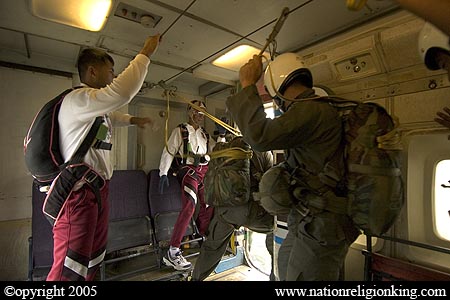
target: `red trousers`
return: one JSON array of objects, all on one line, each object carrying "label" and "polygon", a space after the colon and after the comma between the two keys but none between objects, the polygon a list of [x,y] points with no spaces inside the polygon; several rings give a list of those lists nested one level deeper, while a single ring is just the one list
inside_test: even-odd
[{"label": "red trousers", "polygon": [[53,255],[53,265],[47,277],[47,281],[92,281],[104,258],[106,249],[109,211],[108,192],[108,186],[109,182],[107,181],[104,187],[100,190],[101,198],[101,209],[100,209],[93,191],[85,185],[79,190],[72,193],[65,203],[53,229],[54,246]]},{"label": "red trousers", "polygon": [[[207,207],[205,203],[203,179],[207,171],[208,167],[207,165],[201,165],[196,167],[192,166],[184,166],[183,168],[186,173],[183,177],[181,182],[182,196],[182,209],[175,224],[171,239],[170,246],[179,248],[190,222],[198,204],[198,215],[196,221],[197,226],[200,234],[205,236],[213,213],[213,207]],[[184,168],[188,168],[187,173]]]}]

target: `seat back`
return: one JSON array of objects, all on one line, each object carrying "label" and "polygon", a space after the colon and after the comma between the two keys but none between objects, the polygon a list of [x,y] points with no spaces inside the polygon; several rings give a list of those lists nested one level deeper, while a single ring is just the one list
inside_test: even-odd
[{"label": "seat back", "polygon": [[109,191],[110,213],[109,220],[118,220],[128,218],[147,216],[150,215],[148,202],[142,200],[147,198],[147,176],[145,172],[141,170],[115,170],[110,181]]},{"label": "seat back", "polygon": [[125,249],[133,247],[152,243],[152,232],[149,207],[147,199],[147,191],[148,189],[147,176],[145,172],[141,170],[115,170],[110,182],[109,195],[110,210],[107,252]]},{"label": "seat back", "polygon": [[[160,178],[158,169],[153,169],[148,173],[149,187],[148,197],[155,233],[156,242],[158,243],[170,240],[173,230],[175,224],[182,207],[181,200],[181,187],[176,177],[172,175],[168,175],[169,183],[169,187],[165,187],[163,194],[160,194],[159,189],[159,182]],[[187,229],[185,236],[191,235],[195,232],[192,224]]]},{"label": "seat back", "polygon": [[109,190],[109,196],[110,210],[106,256],[101,268],[101,280],[113,280],[156,267],[158,263],[138,267],[131,270],[124,268],[114,276],[107,276],[106,265],[130,259],[145,254],[155,252],[153,233],[148,202],[148,185],[147,176],[145,172],[141,170],[115,170],[110,181]]}]

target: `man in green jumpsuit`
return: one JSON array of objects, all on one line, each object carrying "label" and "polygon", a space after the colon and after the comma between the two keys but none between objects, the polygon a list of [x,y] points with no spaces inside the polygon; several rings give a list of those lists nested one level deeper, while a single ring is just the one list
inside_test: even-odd
[{"label": "man in green jumpsuit", "polygon": [[[267,91],[274,99],[283,114],[276,119],[267,119],[264,111],[262,101],[255,84],[262,75],[262,66],[261,57],[255,55],[239,72],[242,89],[239,93],[229,98],[226,103],[228,109],[241,131],[246,142],[255,150],[262,151],[284,149],[286,162],[291,171],[297,174],[309,174],[316,176],[323,172],[327,163],[333,158],[343,166],[343,158],[339,151],[343,133],[341,120],[335,108],[324,101],[297,101],[299,99],[315,97],[311,72],[304,65],[300,57],[293,53],[285,53],[277,57],[267,68],[264,81]],[[306,198],[291,208],[288,219],[288,234],[279,251],[289,256],[287,269],[284,279],[289,280],[338,280],[342,278],[341,272],[349,246],[357,237],[359,233],[348,216],[331,212],[325,209],[318,209],[309,205]],[[342,169],[333,171],[338,178]]]}]

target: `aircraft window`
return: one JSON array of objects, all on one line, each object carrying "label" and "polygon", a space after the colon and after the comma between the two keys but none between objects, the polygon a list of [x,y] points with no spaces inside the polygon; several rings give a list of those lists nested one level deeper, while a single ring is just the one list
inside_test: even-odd
[{"label": "aircraft window", "polygon": [[436,233],[440,238],[445,240],[450,241],[450,228],[449,224],[450,218],[450,160],[442,160],[437,163],[435,170],[434,196],[433,203],[434,226]]}]

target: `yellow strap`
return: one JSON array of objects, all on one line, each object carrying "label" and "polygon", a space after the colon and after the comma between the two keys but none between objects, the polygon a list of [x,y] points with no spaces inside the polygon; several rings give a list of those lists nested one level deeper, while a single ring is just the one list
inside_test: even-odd
[{"label": "yellow strap", "polygon": [[216,123],[220,125],[233,134],[240,137],[241,133],[240,132],[230,125],[224,122],[218,118],[208,113],[205,108],[204,108],[192,103],[191,102],[190,100],[178,94],[174,95],[195,109],[201,112],[206,116]]},{"label": "yellow strap", "polygon": [[[200,107],[195,104],[191,103],[191,101],[184,97],[174,93],[175,92],[166,90],[165,93],[167,101],[167,110],[165,122],[165,146],[168,153],[174,157],[176,156],[186,158],[188,154],[184,153],[182,156],[177,153],[170,153],[167,142],[168,140],[168,123],[170,111],[170,95],[175,96],[179,98],[183,101],[190,105],[195,109],[204,113],[208,117],[215,122],[222,126],[233,134],[237,136],[241,136],[240,132],[228,124],[208,113],[204,108]],[[230,160],[237,159],[242,159],[251,158],[253,152],[250,150],[246,150],[236,147],[215,151],[208,153],[212,159],[220,157],[229,157]]]}]

